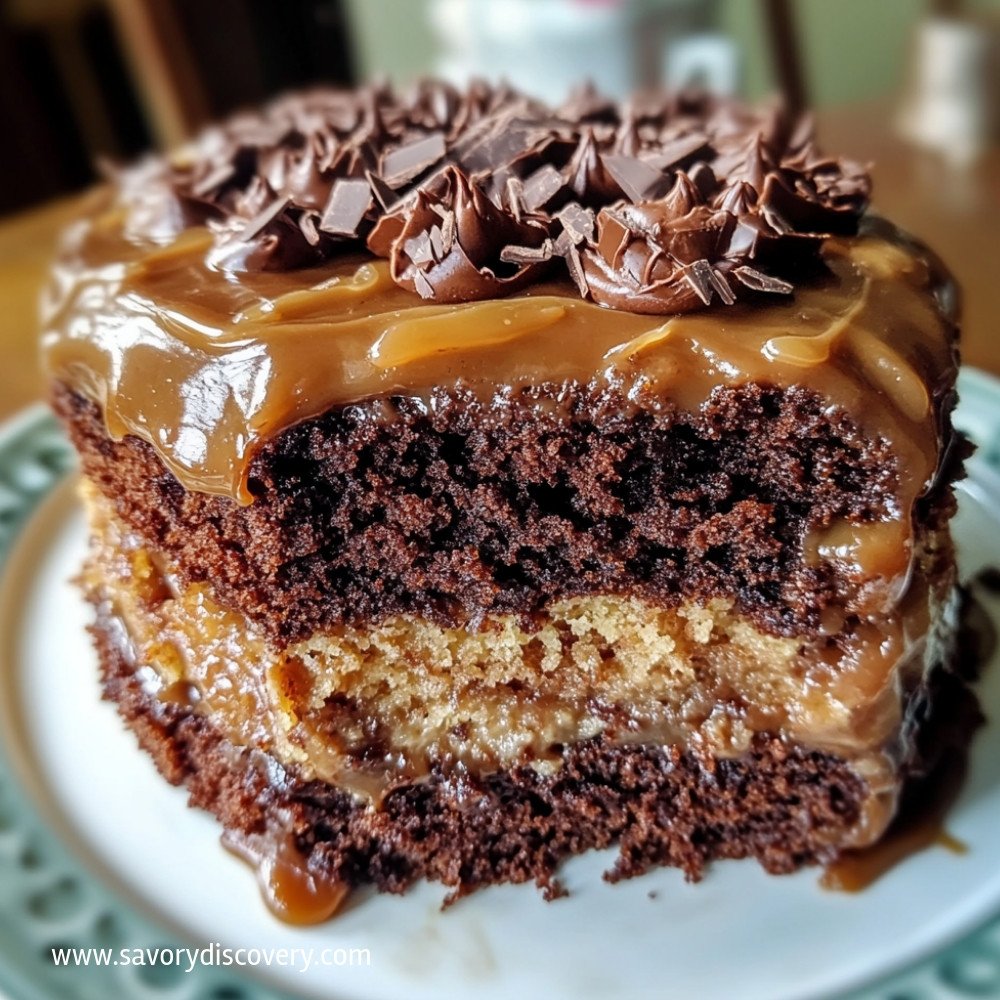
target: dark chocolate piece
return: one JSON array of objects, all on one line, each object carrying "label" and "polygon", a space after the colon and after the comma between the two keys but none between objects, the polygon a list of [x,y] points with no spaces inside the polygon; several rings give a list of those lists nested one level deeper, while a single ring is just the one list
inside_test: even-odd
[{"label": "dark chocolate piece", "polygon": [[439,132],[435,132],[420,139],[400,147],[385,155],[382,160],[382,177],[389,186],[396,188],[416,177],[443,157],[446,151],[445,136]]},{"label": "dark chocolate piece", "polygon": [[356,236],[361,223],[369,209],[372,201],[371,187],[368,180],[341,178],[334,185],[319,224],[319,229],[335,235]]}]

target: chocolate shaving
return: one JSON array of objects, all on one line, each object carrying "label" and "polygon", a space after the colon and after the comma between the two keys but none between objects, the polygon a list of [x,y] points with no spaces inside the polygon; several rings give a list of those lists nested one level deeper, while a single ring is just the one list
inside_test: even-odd
[{"label": "chocolate shaving", "polygon": [[747,265],[742,265],[733,269],[732,274],[746,287],[759,292],[778,294],[791,294],[794,288],[790,283],[763,273]]},{"label": "chocolate shaving", "polygon": [[[451,164],[443,174],[441,184],[419,190],[412,208],[405,206],[377,223],[367,242],[372,252],[388,258],[393,279],[428,299],[430,288],[436,300],[446,302],[495,297],[531,282],[545,264],[547,257],[504,261],[502,255],[505,247],[531,248],[544,246],[547,239],[546,228],[537,220],[517,220],[492,202],[474,180],[457,166]],[[441,220],[455,232],[445,253],[446,242]],[[441,256],[435,257],[435,229],[440,233]]]},{"label": "chocolate shaving", "polygon": [[540,247],[520,246],[508,246],[503,248],[500,253],[500,260],[507,263],[523,264],[541,262],[548,260],[554,255],[553,242],[547,238]]},{"label": "chocolate shaving", "polygon": [[520,179],[515,176],[507,176],[504,188],[506,201],[500,205],[507,208],[518,222],[520,221],[526,209],[524,201],[524,193],[523,184]]},{"label": "chocolate shaving", "polygon": [[703,259],[694,262],[686,267],[682,271],[683,276],[704,304],[710,305],[712,294],[711,269],[707,261]]},{"label": "chocolate shaving", "polygon": [[709,265],[709,280],[712,288],[724,304],[729,305],[734,304],[736,297],[731,287],[722,273]]},{"label": "chocolate shaving", "polygon": [[283,269],[312,265],[364,246],[389,260],[393,280],[423,297],[448,302],[508,294],[550,271],[573,283],[580,295],[621,310],[664,314],[729,303],[752,294],[789,294],[803,259],[815,257],[828,233],[854,233],[869,196],[870,182],[863,166],[818,152],[809,120],[790,121],[777,106],[759,110],[703,94],[642,94],[618,105],[588,88],[554,111],[510,88],[474,82],[463,92],[441,81],[424,81],[402,96],[383,84],[351,92],[319,89],[289,97],[205,130],[181,156],[146,160],[111,176],[125,210],[128,239],[170,240],[187,226],[209,226],[215,243],[208,253],[212,265],[232,270]]},{"label": "chocolate shaving", "polygon": [[444,216],[441,229],[442,237],[442,255],[448,254],[451,250],[454,244],[456,229],[456,218],[454,212],[449,210]]},{"label": "chocolate shaving", "polygon": [[315,213],[309,212],[305,212],[300,217],[298,221],[299,226],[302,233],[307,242],[312,246],[318,246],[321,238],[317,228],[317,217]]},{"label": "chocolate shaving", "polygon": [[570,244],[565,255],[565,259],[570,276],[578,288],[580,295],[584,298],[588,297],[589,290],[581,257],[579,252],[575,245]]}]

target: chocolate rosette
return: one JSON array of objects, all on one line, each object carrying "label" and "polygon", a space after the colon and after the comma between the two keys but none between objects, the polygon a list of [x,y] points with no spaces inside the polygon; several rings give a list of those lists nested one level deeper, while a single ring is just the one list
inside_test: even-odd
[{"label": "chocolate rosette", "polygon": [[475,82],[462,92],[441,81],[425,81],[403,96],[384,86],[353,92],[321,91],[280,99],[256,115],[241,115],[208,130],[172,159],[147,161],[117,177],[129,238],[163,242],[190,225],[206,225],[214,235],[209,264],[228,270],[286,270],[319,264],[345,251],[367,249],[389,260],[394,281],[427,299],[448,303],[508,295],[548,272],[567,276],[581,296],[624,311],[667,314],[734,302],[749,294],[783,294],[829,233],[852,233],[867,205],[870,179],[858,164],[821,155],[813,141],[811,120],[791,121],[778,106],[759,111],[702,94],[643,94],[619,105],[586,88],[554,111],[508,87]]},{"label": "chocolate rosette", "polygon": [[383,216],[369,237],[368,246],[373,253],[390,261],[392,280],[426,298],[445,303],[500,297],[524,286],[537,278],[553,254],[547,226],[543,217],[521,216],[498,208],[458,167],[448,166],[432,185],[422,188],[403,206]]},{"label": "chocolate rosette", "polygon": [[731,306],[744,291],[790,294],[794,286],[760,269],[791,263],[804,254],[814,254],[823,236],[799,233],[774,226],[760,209],[754,189],[746,181],[738,181],[708,204],[687,174],[680,172],[671,191],[662,199],[634,204],[623,201],[601,211],[596,218],[596,237],[582,255],[586,284],[591,298],[604,305],[636,312],[659,314],[687,312],[718,301]]}]

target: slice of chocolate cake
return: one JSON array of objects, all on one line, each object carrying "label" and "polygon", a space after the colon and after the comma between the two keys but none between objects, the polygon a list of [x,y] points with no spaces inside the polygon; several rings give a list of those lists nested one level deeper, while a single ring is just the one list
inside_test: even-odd
[{"label": "slice of chocolate cake", "polygon": [[955,291],[937,260],[887,223],[865,215],[869,179],[859,167],[818,154],[808,130],[777,113],[699,97],[644,97],[619,107],[588,92],[553,110],[509,90],[425,83],[405,98],[383,89],[299,94],[205,132],[186,150],[127,169],[97,193],[66,239],[47,309],[44,355],[56,405],[81,455],[94,543],[84,575],[107,692],[168,779],[221,819],[229,842],[259,865],[273,905],[290,920],[322,919],[358,883],[398,892],[419,878],[439,879],[459,894],[492,882],[534,880],[549,889],[563,857],[618,842],[617,878],[669,863],[697,877],[710,859],[753,857],[782,873],[877,841],[893,818],[904,782],[925,765],[918,738],[931,709],[932,677],[952,664],[955,624],[955,560],[948,529],[957,451],[950,421],[957,365]]}]

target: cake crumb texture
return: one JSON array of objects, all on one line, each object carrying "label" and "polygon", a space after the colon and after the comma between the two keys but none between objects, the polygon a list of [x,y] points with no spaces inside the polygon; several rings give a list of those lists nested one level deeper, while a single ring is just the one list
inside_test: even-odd
[{"label": "cake crumb texture", "polygon": [[814,565],[802,555],[809,529],[841,519],[865,523],[897,517],[895,457],[887,441],[870,437],[811,392],[751,384],[718,388],[700,413],[640,411],[613,395],[546,386],[491,408],[461,390],[442,391],[431,408],[406,398],[349,405],[295,426],[264,445],[250,467],[254,502],[245,508],[224,497],[186,491],[163,466],[151,446],[133,437],[111,441],[98,407],[61,386],[53,399],[82,457],[84,471],[151,547],[170,558],[188,582],[210,581],[219,603],[244,612],[280,640],[292,641],[345,622],[369,625],[407,612],[449,627],[475,629],[487,613],[531,616],[551,600],[604,592],[635,596],[666,607],[727,597],[762,630],[782,636],[819,633],[823,609],[833,601],[847,603],[860,586],[828,563]]}]

